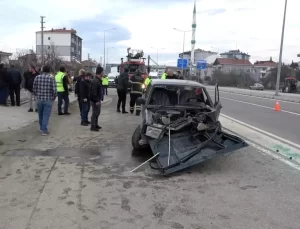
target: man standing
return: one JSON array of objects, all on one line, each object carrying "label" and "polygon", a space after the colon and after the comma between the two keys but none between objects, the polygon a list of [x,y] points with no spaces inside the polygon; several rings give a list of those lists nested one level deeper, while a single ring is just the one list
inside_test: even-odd
[{"label": "man standing", "polygon": [[130,113],[133,114],[135,105],[136,105],[136,112],[136,115],[139,116],[141,111],[141,109],[140,105],[137,105],[136,104],[136,100],[140,97],[142,96],[142,86],[144,82],[144,80],[141,74],[141,71],[138,69],[135,74],[131,78],[131,84],[130,101]]},{"label": "man standing", "polygon": [[13,66],[15,65],[11,65],[11,67],[8,71],[9,78],[10,82],[9,88],[11,104],[13,106],[15,106],[15,95],[16,97],[16,105],[19,106],[20,106],[20,92],[21,88],[20,86],[22,82],[22,77],[20,71]]},{"label": "man standing", "polygon": [[108,79],[107,75],[104,75],[102,79],[102,84],[104,92],[104,95],[108,95]]},{"label": "man standing", "polygon": [[92,81],[91,84],[91,90],[90,97],[92,109],[91,124],[91,131],[99,131],[102,127],[101,128],[98,124],[98,119],[101,112],[101,102],[103,97],[102,78],[103,68],[101,67],[97,67],[96,74],[96,75]]},{"label": "man standing", "polygon": [[[29,68],[29,71],[24,73],[24,88],[27,90],[28,94],[29,104],[29,108],[28,112],[33,112],[33,99],[34,101],[35,99],[33,95],[33,83],[35,79],[36,76],[40,74],[36,71],[36,70],[34,66],[31,65]],[[37,112],[37,105],[36,100],[35,103],[35,112]]]},{"label": "man standing", "polygon": [[79,106],[80,114],[81,116],[81,111],[82,107],[81,109],[80,93],[80,83],[82,79],[84,79],[86,73],[84,69],[80,69],[82,70],[79,70],[79,75],[72,80],[75,82],[75,95],[77,95],[78,102]]},{"label": "man standing", "polygon": [[49,134],[48,128],[48,124],[52,109],[53,101],[55,100],[56,96],[56,84],[54,79],[52,75],[50,75],[50,67],[48,66],[44,66],[42,72],[43,70],[43,73],[35,78],[33,85],[33,93],[36,99],[37,103],[39,119],[40,130],[42,135],[45,136]]},{"label": "man standing", "polygon": [[87,75],[86,74],[82,80],[81,78],[80,85],[80,90],[79,97],[81,105],[81,125],[84,126],[88,126],[89,122],[88,121],[88,116],[90,100],[90,90],[91,84],[89,80],[89,76]]},{"label": "man standing", "polygon": [[[68,83],[69,83],[68,78],[65,72],[67,72],[66,71],[65,67],[61,67],[59,72],[56,74],[55,79],[57,92],[58,100],[58,115],[70,115],[70,113],[68,111],[69,104],[69,100]],[[62,101],[64,101],[64,113],[62,113]]]},{"label": "man standing", "polygon": [[4,69],[4,64],[1,63],[0,66],[0,106],[7,106],[7,100],[9,92],[9,87],[8,89],[9,83],[9,81],[7,72],[5,68]]},{"label": "man standing", "polygon": [[127,88],[128,88],[129,74],[128,75],[129,69],[127,68],[125,68],[123,73],[118,77],[117,84],[118,101],[117,106],[117,112],[121,112],[120,110],[121,102],[122,104],[122,113],[124,114],[128,113],[125,109],[126,104]]}]

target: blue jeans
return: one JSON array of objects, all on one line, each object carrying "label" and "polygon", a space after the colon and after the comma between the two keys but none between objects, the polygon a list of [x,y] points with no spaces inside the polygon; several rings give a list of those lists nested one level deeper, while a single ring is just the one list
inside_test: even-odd
[{"label": "blue jeans", "polygon": [[37,106],[38,110],[39,120],[40,130],[43,132],[47,132],[48,130],[48,125],[49,119],[51,114],[53,101],[44,101],[38,100],[37,102]]},{"label": "blue jeans", "polygon": [[58,99],[58,113],[62,113],[61,110],[62,104],[62,100],[64,100],[64,113],[68,113],[69,102],[69,98],[68,94],[67,94],[64,92],[59,92],[57,93]]},{"label": "blue jeans", "polygon": [[82,102],[81,105],[81,121],[83,122],[87,122],[88,120],[88,114],[90,106],[89,102]]},{"label": "blue jeans", "polygon": [[7,101],[9,93],[8,87],[2,87],[4,88],[0,88],[0,104],[4,105],[5,103],[6,105]]}]

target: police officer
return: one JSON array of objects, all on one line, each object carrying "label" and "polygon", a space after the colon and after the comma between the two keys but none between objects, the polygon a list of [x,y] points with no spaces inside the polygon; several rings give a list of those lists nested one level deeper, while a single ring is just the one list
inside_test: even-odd
[{"label": "police officer", "polygon": [[[134,111],[134,107],[136,103],[137,98],[141,97],[142,95],[142,86],[144,82],[144,80],[139,69],[137,69],[135,75],[134,74],[131,78],[131,84],[130,101],[130,111],[132,115]],[[136,105],[136,115],[138,116],[140,115],[141,109],[140,105]]]}]

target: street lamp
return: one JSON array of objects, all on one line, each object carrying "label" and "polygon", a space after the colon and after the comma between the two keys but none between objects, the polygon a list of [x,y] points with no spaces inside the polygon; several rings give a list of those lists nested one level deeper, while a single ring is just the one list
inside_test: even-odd
[{"label": "street lamp", "polygon": [[160,50],[164,50],[166,48],[159,48],[151,47],[152,49],[156,49],[157,51],[157,60],[156,61],[158,65],[158,51]]},{"label": "street lamp", "polygon": [[105,30],[104,33],[104,58],[103,63],[104,61],[103,66],[105,71],[106,67],[106,62],[105,64],[106,56],[105,54],[106,54],[105,50],[106,52],[105,48],[106,50],[106,45],[105,47],[106,43],[105,36],[106,32],[114,30],[116,30],[116,28],[112,28],[112,29]]},{"label": "street lamp", "polygon": [[286,12],[287,4],[287,0],[285,0],[284,14],[283,19],[282,31],[281,38],[281,43],[280,47],[279,60],[277,73],[276,88],[275,95],[278,96],[279,88],[280,78],[281,72],[282,58],[283,44],[284,36],[285,26]]},{"label": "street lamp", "polygon": [[109,51],[108,53],[109,49],[115,48],[113,47],[108,47],[106,53],[107,51],[106,58],[107,56],[106,62],[108,65],[109,61],[108,62],[109,59]]},{"label": "street lamp", "polygon": [[184,53],[185,39],[185,34],[186,32],[190,32],[193,30],[181,30],[176,28],[172,28],[175,30],[183,33],[183,46],[182,61],[182,75],[183,73],[183,69],[184,71],[183,66],[183,59]]}]

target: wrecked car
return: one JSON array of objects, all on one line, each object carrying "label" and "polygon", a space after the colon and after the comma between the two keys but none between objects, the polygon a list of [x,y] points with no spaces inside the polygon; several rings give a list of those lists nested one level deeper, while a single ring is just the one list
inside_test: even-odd
[{"label": "wrecked car", "polygon": [[150,167],[166,175],[193,166],[218,155],[227,154],[232,152],[247,145],[241,138],[222,131],[221,123],[218,120],[222,106],[219,100],[219,91],[217,85],[215,89],[215,98],[213,102],[205,87],[201,84],[195,81],[170,79],[165,80],[153,79],[144,92],[143,96],[138,99],[137,103],[142,105],[142,117],[141,124],[137,127],[132,136],[132,145],[134,149],[143,149],[150,146],[156,162],[156,166],[152,159],[150,162]]}]

